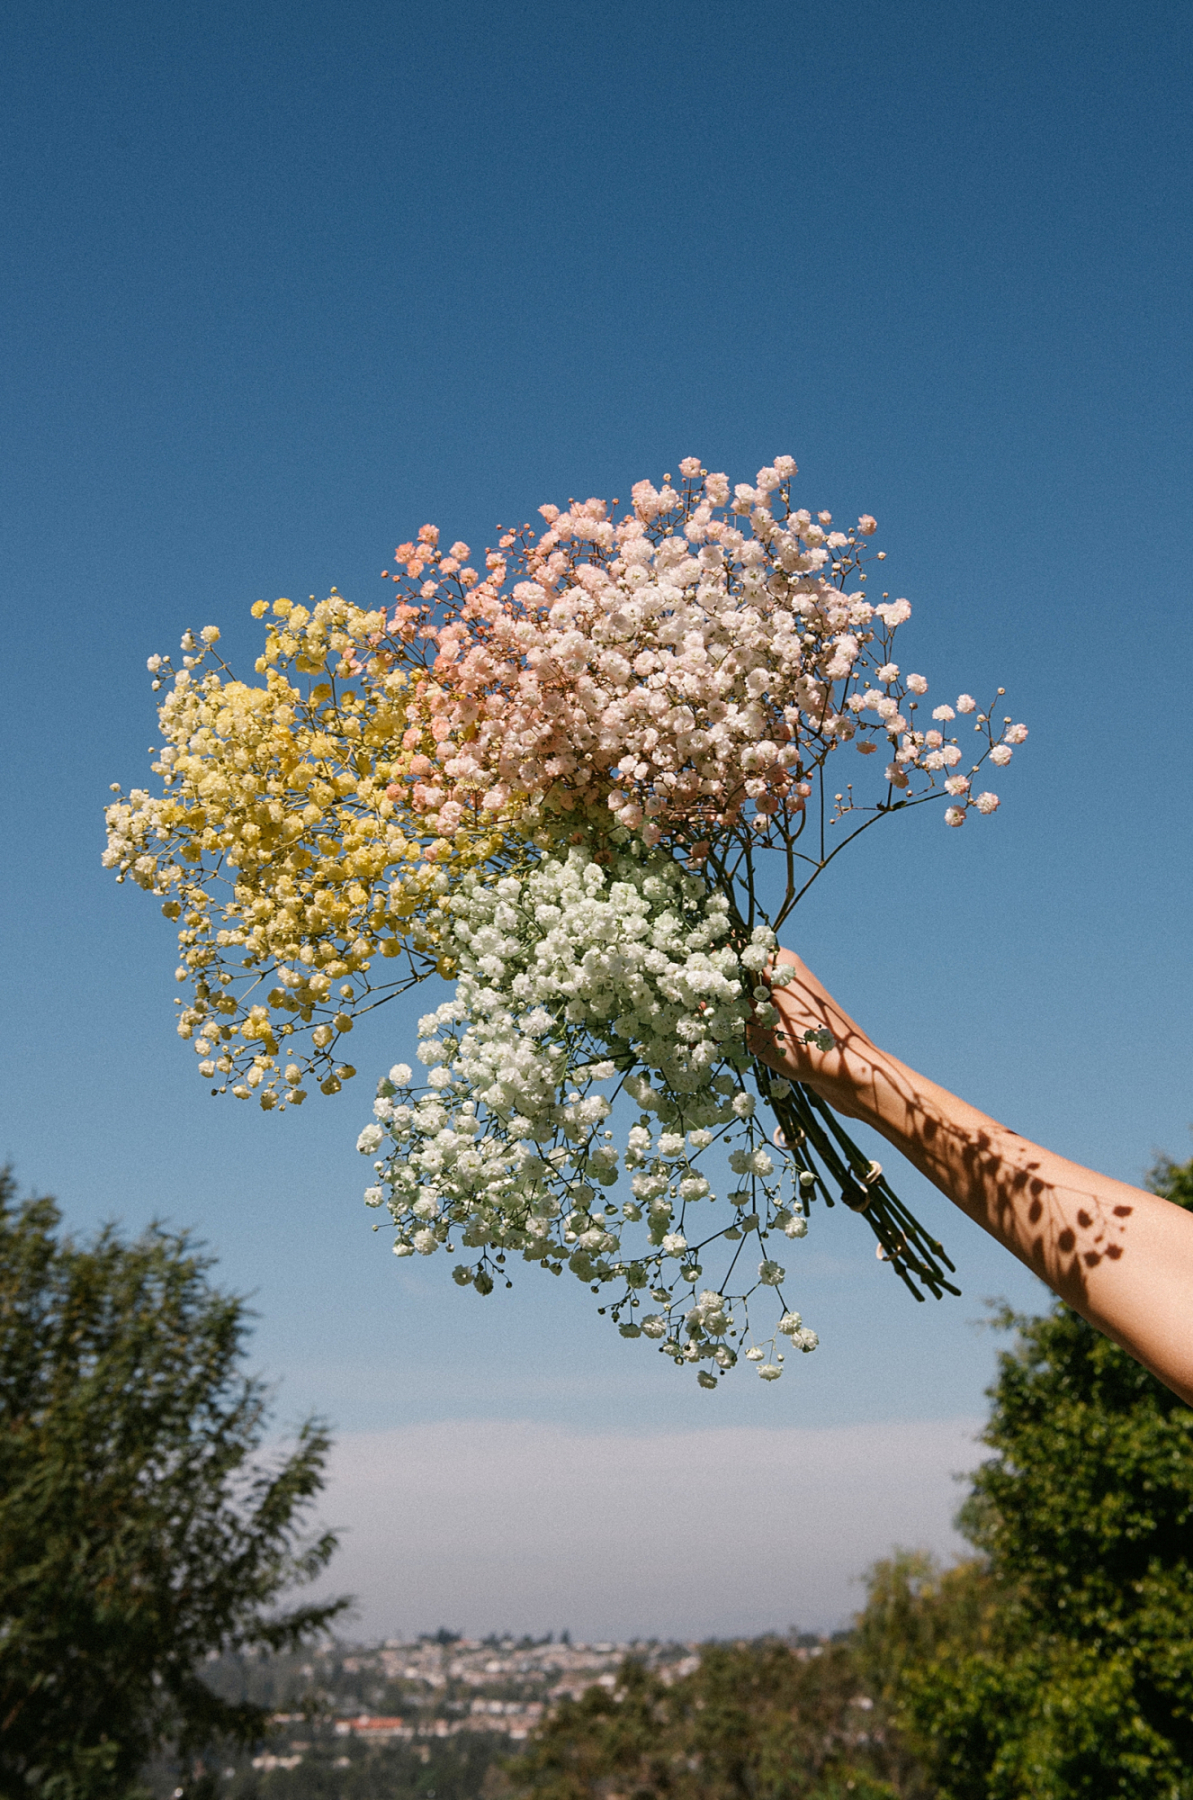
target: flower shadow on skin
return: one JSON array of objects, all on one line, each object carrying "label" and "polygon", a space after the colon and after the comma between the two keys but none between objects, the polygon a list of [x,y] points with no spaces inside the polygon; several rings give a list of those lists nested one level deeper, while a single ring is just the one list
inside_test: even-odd
[{"label": "flower shadow on skin", "polygon": [[[1012,1252],[1064,1300],[1122,1341],[1091,1299],[1089,1278],[1104,1262],[1115,1263],[1125,1256],[1128,1222],[1137,1211],[1124,1184],[1120,1200],[1099,1191],[1091,1172],[1045,1152],[879,1050],[794,953],[781,949],[777,959],[796,968],[796,978],[774,993],[782,1021],[774,1031],[754,1026],[749,1037],[754,1053],[783,1075],[813,1088],[834,1110],[872,1126],[967,1215]],[[827,1031],[834,1040],[830,1050],[804,1040],[811,1031]]]}]

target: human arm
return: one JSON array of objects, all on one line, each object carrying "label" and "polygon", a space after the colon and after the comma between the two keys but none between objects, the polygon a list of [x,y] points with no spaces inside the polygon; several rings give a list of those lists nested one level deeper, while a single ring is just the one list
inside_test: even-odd
[{"label": "human arm", "polygon": [[[1083,1167],[1028,1141],[879,1048],[839,1006],[797,956],[782,949],[775,960],[795,970],[790,984],[772,991],[780,1022],[772,1029],[754,1028],[753,1047],[774,1069],[813,1088],[838,1111],[872,1126],[964,1212],[1041,1278],[1059,1297],[1119,1344],[1187,1402],[1193,1405],[1193,1215],[1158,1196]],[[803,1041],[805,1031],[826,1028],[836,1042],[826,1051]]]}]

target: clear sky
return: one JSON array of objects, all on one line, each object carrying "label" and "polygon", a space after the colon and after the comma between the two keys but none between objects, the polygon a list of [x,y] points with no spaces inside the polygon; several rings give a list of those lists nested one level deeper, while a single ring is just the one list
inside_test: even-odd
[{"label": "clear sky", "polygon": [[[927,808],[838,864],[794,922],[790,939],[882,1043],[1032,1138],[1131,1181],[1159,1150],[1190,1152],[1189,745],[1191,139],[1193,16],[1186,4],[825,0],[758,11],[671,0],[455,5],[12,1],[0,30],[4,272],[5,964],[0,1146],[28,1187],[56,1192],[73,1224],[164,1215],[209,1239],[227,1283],[257,1296],[257,1361],[278,1380],[282,1418],[319,1408],[344,1436],[345,1475],[328,1508],[356,1529],[352,1586],[383,1556],[387,1583],[370,1625],[489,1627],[718,1630],[830,1621],[851,1604],[844,1577],[896,1536],[945,1543],[956,1421],[980,1417],[996,1345],[972,1324],[990,1293],[1035,1307],[1042,1290],[908,1172],[903,1186],[955,1253],[965,1298],[916,1307],[875,1262],[868,1232],[842,1211],[815,1219],[792,1291],[823,1345],[770,1388],[743,1371],[712,1396],[592,1315],[584,1290],[530,1271],[488,1302],[454,1288],[440,1259],[396,1264],[359,1201],[367,1167],[353,1149],[377,1072],[411,1049],[411,1007],[357,1033],[358,1090],[280,1117],[209,1097],[173,1030],[172,933],[149,899],[100,870],[106,784],[143,782],[155,724],[144,659],[211,621],[242,672],[257,654],[252,600],[339,590],[373,604],[391,548],[428,518],[477,547],[548,499],[620,493],[693,453],[740,481],[782,451],[797,456],[802,505],[878,516],[891,588],[914,603],[899,646],[941,693],[1004,687],[1032,737],[999,780],[1002,811],[953,833]],[[625,1532],[673,1515],[679,1453],[767,1496],[756,1556],[735,1567],[736,1612],[717,1583],[643,1601],[635,1563],[567,1539],[568,1510],[592,1505],[591,1467],[625,1465]],[[550,1510],[554,1561],[521,1563],[519,1615],[488,1560],[460,1590],[451,1495],[465,1490],[513,1516]],[[436,1551],[418,1555],[386,1505],[428,1461],[445,1474]],[[843,1515],[833,1497],[863,1446],[877,1486],[831,1591],[816,1573]],[[684,1511],[684,1555],[720,1567],[713,1481],[707,1511]],[[803,1555],[776,1575],[761,1547],[787,1504]],[[884,1467],[921,1483],[895,1522],[883,1513]]]}]

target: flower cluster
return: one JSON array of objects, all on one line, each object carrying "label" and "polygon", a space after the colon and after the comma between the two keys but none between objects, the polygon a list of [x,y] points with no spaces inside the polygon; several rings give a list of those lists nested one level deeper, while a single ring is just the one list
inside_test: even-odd
[{"label": "flower cluster", "polygon": [[[453,954],[460,972],[454,997],[421,1021],[418,1056],[430,1072],[420,1088],[401,1064],[380,1085],[374,1115],[357,1148],[378,1160],[369,1205],[387,1205],[397,1227],[396,1254],[430,1253],[459,1244],[482,1252],[475,1264],[458,1264],[454,1279],[488,1293],[512,1254],[610,1291],[609,1307],[624,1336],[652,1339],[676,1361],[705,1364],[699,1379],[707,1387],[744,1352],[769,1380],[782,1372],[773,1336],[765,1353],[750,1337],[750,1296],[774,1290],[780,1306],[779,1332],[804,1351],[817,1341],[782,1300],[785,1268],[767,1252],[770,1233],[798,1240],[807,1230],[806,1202],[819,1179],[798,1147],[770,1146],[747,1076],[754,1066],[744,1039],[751,1014],[775,1017],[759,975],[774,950],[774,934],[762,925],[740,952],[731,943],[729,901],[666,854],[633,845],[615,854],[578,847],[493,883],[468,874],[447,903]],[[704,1261],[719,1243],[728,1251],[718,1289],[700,1289]],[[624,1172],[630,1196],[618,1207],[606,1197]],[[722,1175],[730,1188],[727,1208],[713,1208]],[[621,1149],[609,1123],[626,1116]]]},{"label": "flower cluster", "polygon": [[[850,743],[865,755],[885,753],[877,811],[947,793],[949,824],[998,807],[997,794],[973,791],[972,779],[987,757],[1002,766],[1027,734],[1021,725],[997,731],[987,712],[975,719],[985,745],[969,769],[948,723],[978,708],[969,695],[935,709],[926,729],[915,718],[929,683],[894,661],[894,635],[912,611],[906,599],[868,599],[862,552],[876,525],[867,514],[848,532],[833,529],[830,514],[791,508],[792,458],[778,456],[749,486],[706,471],[695,457],[681,462],[682,488],[636,484],[632,508],[616,523],[602,499],[542,508],[547,530],[508,532],[486,559],[486,576],[460,564],[461,543],[443,555],[434,526],[398,550],[407,573],[394,577],[407,591],[394,625],[420,617],[427,672],[413,687],[405,746],[413,807],[436,829],[451,831],[473,806],[574,820],[601,806],[650,844],[665,840],[703,857],[710,841],[748,825],[768,843],[801,836],[810,797],[828,756]],[[836,798],[836,816],[858,809],[849,783]]]},{"label": "flower cluster", "polygon": [[355,1073],[342,1042],[362,1004],[375,1003],[373,959],[402,958],[403,974],[380,989],[392,993],[439,965],[437,905],[452,872],[493,854],[500,842],[491,829],[430,843],[409,804],[407,784],[391,780],[393,747],[406,727],[409,678],[379,642],[386,616],[351,606],[336,593],[310,608],[276,601],[256,686],[237,681],[217,655],[218,628],[184,636],[182,668],[157,655],[148,662],[156,689],[170,683],[158,714],[165,745],[153,767],[163,792],[133,791],[108,807],[105,864],[162,898],[165,916],[180,921],[178,980],[193,990],[180,1010],[178,1033],[195,1044],[201,1075],[242,1098],[256,1096],[264,1108],[302,1102],[308,1074],[329,1094]]},{"label": "flower cluster", "polygon": [[[384,1083],[359,1148],[377,1162],[368,1204],[389,1207],[400,1255],[472,1249],[454,1278],[489,1293],[512,1255],[588,1282],[627,1337],[644,1336],[710,1386],[743,1355],[770,1381],[782,1372],[779,1338],[806,1350],[816,1342],[781,1296],[786,1273],[771,1244],[804,1236],[812,1199],[843,1203],[866,1219],[887,1262],[917,1298],[950,1290],[949,1261],[813,1091],[777,1080],[748,1053],[748,1022],[773,1023],[776,934],[804,892],[855,835],[902,809],[940,799],[950,827],[997,810],[1000,798],[974,778],[1009,763],[1028,731],[965,694],[932,706],[926,679],[895,660],[908,601],[867,592],[876,520],[864,513],[848,531],[792,503],[793,458],[779,457],[741,485],[685,457],[676,484],[637,483],[628,510],[596,499],[540,508],[546,528],[506,530],[481,560],[428,524],[394,553],[395,604],[364,611],[341,598],[252,608],[269,623],[256,686],[237,681],[215,651],[218,629],[184,637],[182,667],[150,658],[165,744],[153,766],[163,791],[120,793],[108,810],[107,865],[157,895],[180,930],[180,1023],[214,1089],[282,1108],[304,1100],[308,1076],[330,1095],[355,1073],[343,1045],[359,1014],[435,971],[458,982],[452,998],[422,1022],[423,1084],[399,1064]],[[782,1314],[768,1348],[750,1335],[753,1297],[773,1288]],[[851,750],[878,782],[828,779]],[[729,1265],[705,1285],[704,1261],[721,1246]],[[763,892],[761,854],[771,849],[778,879]],[[972,724],[979,744],[968,759],[958,733]]]}]

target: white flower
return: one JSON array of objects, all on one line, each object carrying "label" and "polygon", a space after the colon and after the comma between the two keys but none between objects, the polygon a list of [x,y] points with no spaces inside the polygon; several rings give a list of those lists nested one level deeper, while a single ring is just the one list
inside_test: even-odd
[{"label": "white flower", "polygon": [[1004,766],[1012,760],[1013,752],[1010,746],[1004,743],[1000,743],[993,746],[989,752],[989,760],[997,766]]},{"label": "white flower", "polygon": [[948,826],[956,827],[964,824],[966,815],[964,809],[955,806],[947,808],[944,814],[944,821]]},{"label": "white flower", "polygon": [[782,1373],[781,1365],[770,1363],[764,1363],[759,1368],[758,1372],[760,1377],[765,1380],[772,1381],[778,1379]]},{"label": "white flower", "polygon": [[1000,803],[998,796],[992,792],[986,791],[976,796],[974,803],[979,813],[988,814],[993,813],[998,807]]},{"label": "white flower", "polygon": [[967,694],[961,694],[956,703],[957,712],[964,714],[972,713],[976,707],[976,702],[974,698]]},{"label": "white flower", "polygon": [[385,1136],[382,1127],[377,1124],[372,1124],[365,1127],[358,1136],[356,1148],[361,1154],[374,1154]]},{"label": "white flower", "polygon": [[[589,1285],[615,1281],[652,1294],[658,1308],[631,1329],[682,1360],[701,1360],[714,1342],[727,1369],[738,1354],[725,1340],[733,1319],[729,1300],[707,1288],[688,1316],[687,1348],[683,1348],[681,1302],[665,1283],[666,1258],[678,1261],[681,1281],[696,1284],[702,1272],[687,1243],[682,1208],[715,1200],[701,1157],[719,1146],[749,1185],[737,1194],[720,1230],[757,1230],[761,1243],[793,1221],[778,1196],[799,1172],[765,1150],[755,1095],[744,1090],[751,989],[761,985],[730,940],[726,897],[680,865],[669,850],[622,852],[600,865],[582,845],[541,858],[513,885],[476,872],[450,888],[443,947],[460,969],[453,998],[420,1021],[420,1051],[429,1072],[420,1098],[409,1096],[410,1067],[396,1064],[377,1098],[377,1122],[360,1139],[363,1152],[383,1155],[367,1203],[386,1205],[398,1228],[398,1253],[431,1255],[449,1236],[471,1250],[569,1268]],[[620,1157],[609,1100],[592,1086],[624,1072],[627,1043],[637,1066],[619,1076],[625,1095],[655,1119],[655,1128],[627,1120],[623,1139],[631,1198],[603,1195],[618,1182]],[[760,973],[774,953],[774,932],[760,924],[747,947]],[[453,1278],[488,1293],[495,1284],[483,1258]]]},{"label": "white flower", "polygon": [[730,1320],[723,1295],[716,1290],[706,1289],[701,1292],[690,1317],[698,1322],[704,1330],[714,1334],[723,1333],[728,1327]]},{"label": "white flower", "polygon": [[777,1286],[784,1280],[786,1271],[778,1264],[769,1260],[763,1260],[758,1266],[758,1278],[765,1285]]}]

